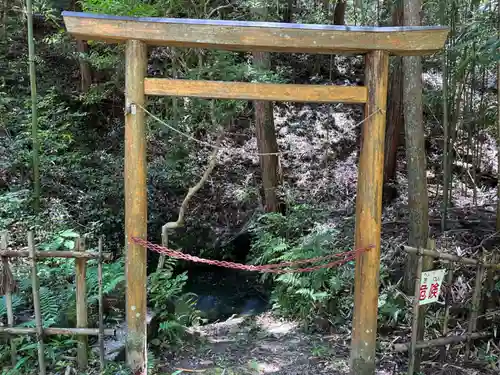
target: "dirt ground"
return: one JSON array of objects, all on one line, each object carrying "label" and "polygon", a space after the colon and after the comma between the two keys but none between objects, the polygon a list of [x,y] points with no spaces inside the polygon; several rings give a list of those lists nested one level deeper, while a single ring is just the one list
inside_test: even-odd
[{"label": "dirt ground", "polygon": [[[162,369],[165,374],[186,374],[197,373],[209,375],[246,375],[269,374],[284,375],[313,374],[349,374],[349,334],[325,335],[306,333],[295,323],[278,319],[268,312],[255,317],[235,317],[222,322],[191,329],[190,334],[197,338],[195,343],[188,344],[176,353],[166,358]],[[476,365],[459,366],[453,361],[444,365],[430,361],[424,361],[422,369],[424,374],[463,375],[495,374],[495,372]],[[406,355],[395,355],[388,353],[378,355],[376,375],[387,375],[406,374]]]},{"label": "dirt ground", "polygon": [[[255,317],[236,317],[220,323],[214,323],[191,330],[191,334],[199,337],[198,344],[186,347],[179,353],[169,360],[169,365],[165,369],[172,373],[178,370],[182,370],[186,373],[195,372],[202,372],[208,375],[223,374],[229,375],[238,374],[343,374],[348,370],[348,358],[349,353],[347,345],[341,346],[331,346],[327,336],[304,334],[295,323],[276,319],[269,312]],[[331,361],[333,355],[337,360]]]}]

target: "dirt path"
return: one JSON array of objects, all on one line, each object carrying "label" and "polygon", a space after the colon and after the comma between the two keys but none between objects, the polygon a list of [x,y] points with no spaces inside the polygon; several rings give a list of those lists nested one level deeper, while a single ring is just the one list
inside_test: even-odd
[{"label": "dirt path", "polygon": [[[235,317],[224,322],[210,324],[190,330],[191,335],[196,338],[196,342],[185,346],[175,354],[163,359],[165,364],[162,369],[162,374],[245,375],[272,374],[279,375],[319,374],[340,375],[349,374],[349,335],[322,335],[306,333],[295,323],[277,319],[269,313],[253,317]],[[428,360],[423,362],[422,373],[426,375],[475,375],[495,374],[495,372],[482,366],[469,366],[463,367],[452,361],[443,365]],[[390,353],[378,353],[377,358],[377,366],[376,375],[393,375],[406,374],[406,355],[394,355]]]},{"label": "dirt path", "polygon": [[256,317],[244,317],[232,318],[225,322],[211,324],[191,331],[194,335],[199,335],[201,343],[183,348],[182,352],[166,360],[170,364],[163,369],[167,374],[171,374],[180,369],[186,369],[182,374],[201,373],[208,375],[223,374],[227,375],[274,374],[292,375],[299,374],[348,374],[348,365],[349,351],[347,345],[331,345],[332,336],[325,336],[310,334],[306,334],[294,323],[279,320],[268,313]]}]

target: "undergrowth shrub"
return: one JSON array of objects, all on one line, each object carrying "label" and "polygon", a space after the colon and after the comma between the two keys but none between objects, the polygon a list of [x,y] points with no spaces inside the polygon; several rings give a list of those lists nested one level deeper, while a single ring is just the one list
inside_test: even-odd
[{"label": "undergrowth shrub", "polygon": [[[252,246],[251,255],[253,263],[260,264],[287,262],[324,256],[348,250],[349,241],[342,237],[342,232],[336,228],[320,223],[326,221],[329,212],[306,205],[296,205],[291,207],[286,216],[278,213],[268,213],[260,217],[252,224],[250,229],[256,239]],[[314,323],[319,317],[327,319],[334,325],[344,321],[350,316],[352,309],[352,295],[354,262],[348,264],[334,268],[324,268],[313,272],[301,273],[287,273],[279,275],[263,274],[263,280],[267,281],[272,277],[273,287],[271,297],[274,309],[282,315],[299,319],[309,323]]]},{"label": "undergrowth shrub", "polygon": [[201,323],[201,318],[195,307],[196,296],[192,293],[184,293],[183,291],[188,279],[186,271],[174,276],[174,269],[177,261],[170,258],[166,258],[163,269],[160,269],[151,274],[148,279],[148,302],[150,303],[159,322],[159,332],[162,336],[160,340],[155,340],[151,343],[155,345],[164,347],[173,344],[179,343],[187,327]]},{"label": "undergrowth shrub", "polygon": [[[180,341],[186,327],[200,322],[198,314],[194,307],[194,295],[183,292],[187,279],[186,272],[174,276],[175,260],[167,258],[163,269],[151,274],[148,279],[148,300],[154,310],[159,321],[160,337],[152,343],[163,348]],[[75,259],[52,258],[38,260],[38,274],[40,282],[40,303],[42,314],[43,327],[74,327],[76,323]],[[14,315],[22,320],[17,322],[17,327],[35,327],[32,310],[33,305],[30,270],[26,263],[17,263],[12,267],[18,286],[18,292],[13,295]],[[124,258],[103,264],[103,293],[105,298],[113,297],[124,302],[125,296],[124,282],[125,278]],[[75,340],[69,336],[47,336],[46,341],[46,357],[52,369],[57,371],[63,369],[67,361],[60,361],[61,356],[74,356],[76,352]],[[89,326],[97,326],[98,300],[98,260],[88,260],[86,273],[89,320]],[[23,374],[36,367],[36,339],[30,336],[19,336],[15,338],[18,350],[18,363],[14,373]],[[73,249],[78,233],[70,229],[57,232],[38,245],[39,251],[60,251]],[[0,345],[0,366],[10,360],[9,345]],[[4,299],[0,299],[0,323],[5,323],[7,313]],[[120,320],[120,313],[116,314],[111,309],[107,314],[108,324],[113,325],[115,320]],[[13,372],[3,372],[2,375],[10,374]],[[98,250],[89,246],[90,251]]]},{"label": "undergrowth shrub", "polygon": [[[345,227],[337,228],[332,224],[328,224],[329,211],[308,205],[293,205],[285,215],[278,213],[268,213],[259,217],[251,224],[250,229],[255,239],[252,245],[250,256],[253,263],[264,264],[294,261],[325,256],[351,250],[353,245],[352,232],[347,233]],[[324,268],[310,272],[298,273],[288,273],[277,275],[266,273],[262,276],[264,282],[272,282],[271,300],[275,311],[284,316],[301,320],[309,325],[325,327],[325,320],[328,325],[339,326],[350,323],[352,319],[354,287],[354,275],[355,261],[331,268]],[[397,285],[390,285],[387,268],[381,263],[380,280],[385,287],[380,291],[379,306],[379,325],[393,325],[408,318],[404,313],[406,301],[397,290]]]}]

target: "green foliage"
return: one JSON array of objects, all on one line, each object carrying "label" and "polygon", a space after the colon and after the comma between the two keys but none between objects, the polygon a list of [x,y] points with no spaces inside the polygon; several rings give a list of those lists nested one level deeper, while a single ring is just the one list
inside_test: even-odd
[{"label": "green foliage", "polygon": [[[105,296],[114,294],[118,292],[121,295],[123,295],[123,287],[125,280],[125,269],[123,259],[103,264],[102,281],[102,285],[103,295]],[[98,273],[97,260],[88,261],[88,266],[86,278],[88,303],[97,307],[99,295],[98,290],[99,286],[98,279]]]},{"label": "green foliage", "polygon": [[[9,7],[5,38],[0,38],[0,219],[0,227],[11,230],[15,244],[24,243],[26,230],[33,230],[41,241],[40,250],[67,250],[73,247],[76,232],[67,228],[78,228],[81,235],[92,237],[103,234],[113,247],[123,240],[123,110],[124,65],[123,48],[89,40],[89,53],[77,53],[73,40],[62,27],[58,9],[74,6],[69,0],[34,0],[34,10],[46,19],[37,27],[36,41],[39,99],[38,106],[41,149],[43,212],[37,216],[30,210],[31,154],[29,82],[26,66],[27,56],[23,0],[5,0]],[[352,233],[344,234],[344,228],[327,225],[329,212],[324,208],[296,204],[286,215],[266,214],[255,220],[250,228],[255,238],[250,256],[256,265],[322,256],[352,248]],[[201,146],[148,117],[148,152],[149,230],[153,233],[178,210],[178,201],[200,176],[206,163]],[[301,274],[265,275],[263,280],[272,284],[272,298],[277,312],[311,323],[320,317],[338,325],[351,320],[354,264],[350,263],[340,267]],[[305,65],[303,57],[272,55],[273,70],[253,66],[250,54],[160,47],[152,49],[147,74],[157,77],[255,82],[288,82],[299,64]],[[451,78],[450,113],[454,113],[453,85],[470,75],[473,68],[477,79],[480,68],[492,73],[499,56],[495,26],[499,17],[492,3],[474,2],[474,9],[461,11],[455,2],[448,2],[447,23],[456,25],[448,41]],[[150,0],[82,0],[83,11],[120,15],[231,19],[258,19],[254,8],[268,5],[268,20],[281,21],[287,2],[270,3],[260,0],[219,1]],[[233,123],[236,118],[251,118],[250,106],[243,101],[178,98],[149,98],[148,109],[179,131],[205,142],[212,142],[221,128]],[[179,342],[186,326],[200,323],[191,295],[183,293],[187,274],[174,275],[175,263],[168,260],[164,270],[150,274],[148,286],[149,300],[160,317],[161,345]],[[39,262],[40,291],[44,326],[73,325],[75,316],[74,260],[53,259]],[[379,301],[380,323],[392,326],[409,320],[403,312],[407,302],[387,280],[387,270],[381,269],[383,286]],[[361,10],[348,5],[346,16],[349,24],[371,25],[390,20],[390,13],[380,17],[379,3],[361,0]],[[103,265],[103,293],[124,299],[124,262],[120,259]],[[187,232],[172,236],[174,241],[211,243],[214,228],[198,215],[190,215]],[[294,22],[331,23],[331,16],[316,2],[297,0],[293,16]],[[1,374],[28,373],[36,365],[36,345],[31,337],[16,338],[20,354],[18,368]],[[74,342],[66,338],[50,337],[47,354],[56,369],[65,367],[60,355],[74,355]],[[31,310],[31,279],[27,269],[16,274],[21,290],[14,297],[14,307],[18,313]],[[98,299],[97,263],[92,261],[88,263],[87,286],[91,314],[95,313]],[[80,92],[79,59],[89,62],[93,75],[93,82],[89,92]],[[424,1],[425,24],[441,24],[439,12],[442,1]],[[433,118],[440,118],[441,93],[436,90],[426,95],[426,106]],[[495,124],[497,113],[496,99],[491,95],[485,98],[485,127]],[[256,196],[246,199],[247,192],[257,190],[254,184],[238,195],[238,214],[256,202]],[[126,374],[125,369],[109,364],[106,374]],[[438,54],[425,59],[426,64],[437,66]],[[0,348],[0,362],[8,359],[7,348]],[[6,317],[4,302],[0,298],[0,320]],[[167,308],[172,301],[176,303],[174,314]],[[193,200],[190,209],[202,212]],[[305,73],[312,71],[310,66],[301,67]],[[316,348],[314,355],[322,355],[322,349]],[[248,174],[253,176],[257,172],[249,167]],[[22,324],[33,327],[33,320]]]},{"label": "green foliage", "polygon": [[[40,282],[40,304],[42,315],[42,322],[44,327],[71,327],[76,325],[75,276],[75,263],[73,259],[64,259],[59,258],[40,260],[38,264],[38,274]],[[46,342],[46,357],[53,369],[65,368],[68,364],[60,359],[61,355],[74,355],[75,341],[69,336],[50,336]],[[16,277],[19,288],[19,293],[13,296],[13,305],[15,314],[19,316],[24,315],[31,310],[33,304],[32,299],[31,280],[30,269],[19,267]],[[122,287],[124,279],[124,266],[123,259],[103,264],[103,293],[105,297],[109,295],[121,295],[120,299],[125,298]],[[16,367],[17,374],[29,373],[36,365],[36,349],[37,345],[33,337],[23,336],[16,339],[19,355],[19,361]],[[87,261],[87,286],[89,313],[89,321],[96,320],[98,297],[97,260]],[[63,250],[72,249],[74,245],[74,240],[78,235],[74,230],[66,229],[55,233],[38,247],[42,250]],[[10,360],[8,347],[0,349],[0,363]],[[20,322],[19,327],[35,327],[35,319]],[[3,299],[0,302],[0,320],[6,316],[6,312]]]},{"label": "green foliage", "polygon": [[[153,309],[159,320],[159,331],[163,336],[167,345],[179,342],[187,327],[200,322],[200,317],[194,306],[195,296],[191,293],[182,293],[187,281],[187,271],[174,276],[174,268],[176,261],[170,258],[166,258],[164,268],[151,274],[148,279],[148,299],[152,305]],[[164,344],[159,340],[155,340],[157,344]]]},{"label": "green foliage", "polygon": [[[14,338],[18,355],[18,361],[13,369],[3,369],[1,375],[25,375],[32,374],[34,369],[38,367],[38,344],[35,337],[27,336],[23,336]],[[64,371],[69,364],[67,360],[62,360],[60,356],[64,355],[75,354],[74,349],[76,346],[76,340],[66,337],[51,336],[50,341],[46,339],[45,352],[45,358],[46,362],[52,364],[51,368],[56,372]],[[10,360],[10,347],[7,345],[0,348],[0,363]]]},{"label": "green foliage", "polygon": [[[330,255],[334,252],[346,251],[346,244],[342,238],[340,232],[333,228],[318,223],[325,220],[328,212],[306,205],[297,205],[290,208],[286,216],[275,213],[262,215],[250,228],[256,239],[252,247],[252,258],[254,263],[261,264],[286,262]],[[336,268],[326,268],[308,273],[288,273],[272,277],[274,284],[272,292],[272,299],[277,310],[286,316],[292,316],[311,323],[319,316],[326,317],[332,321],[337,323],[349,318],[352,310],[352,304],[353,262]],[[270,274],[265,274],[263,278],[268,278]]]},{"label": "green foliage", "polygon": [[179,297],[187,280],[187,271],[174,277],[172,275],[172,269],[162,269],[164,270],[157,271],[151,274],[148,281],[148,293],[150,301],[154,307],[155,311],[157,311],[161,314],[167,314],[162,317],[167,317],[168,304],[172,302],[174,298]]},{"label": "green foliage", "polygon": [[[13,295],[12,297],[12,301],[13,309],[16,310],[20,307],[24,305],[24,300],[21,296],[17,295]],[[0,298],[0,319],[5,318],[7,315],[7,309],[5,303],[5,297]]]},{"label": "green foliage", "polygon": [[64,230],[57,233],[55,233],[51,240],[47,242],[40,245],[40,249],[48,251],[67,250],[73,250],[75,246],[75,238],[79,237],[78,233],[77,233],[72,230]]},{"label": "green foliage", "polygon": [[83,10],[87,12],[101,13],[108,14],[126,16],[136,16],[151,17],[159,15],[159,4],[150,4],[140,1],[125,1],[103,0],[85,0],[81,2]]},{"label": "green foliage", "polygon": [[0,193],[0,228],[7,228],[18,221],[23,217],[23,209],[28,203],[29,196],[30,192],[27,190],[19,190],[19,191]]},{"label": "green foliage", "polygon": [[[252,243],[251,258],[255,264],[264,264],[287,262],[320,257],[351,250],[352,242],[352,234],[325,224],[329,215],[328,210],[307,205],[295,205],[290,207],[286,216],[276,213],[264,214],[251,224],[250,229],[256,240]],[[309,325],[324,319],[335,325],[342,325],[352,320],[354,284],[354,261],[332,268],[326,268],[304,273],[287,273],[279,275],[263,274],[263,280],[273,282],[271,297],[276,311],[286,316],[302,320]],[[405,315],[406,301],[399,293],[395,286],[388,285],[381,293],[379,301],[379,324],[384,325],[394,325],[408,319]],[[387,270],[382,266],[380,277],[385,284],[389,284]]]},{"label": "green foliage", "polygon": [[[410,306],[405,297],[398,289],[396,286],[389,285],[381,291],[378,300],[378,310],[379,318],[378,322],[379,326],[385,326],[394,327],[398,324],[410,322],[411,318],[409,311]],[[389,277],[383,268],[380,275],[381,281]]]}]

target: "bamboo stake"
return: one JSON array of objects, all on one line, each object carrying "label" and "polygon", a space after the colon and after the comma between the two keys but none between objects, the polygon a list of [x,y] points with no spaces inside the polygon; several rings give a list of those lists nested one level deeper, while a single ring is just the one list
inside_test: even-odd
[{"label": "bamboo stake", "polygon": [[[425,249],[419,249],[403,245],[401,249],[409,253],[416,254],[417,252],[429,257],[437,258],[466,265],[476,266],[482,262],[475,259],[462,257],[437,251]],[[486,263],[482,265],[486,268],[490,268],[493,269],[500,270],[500,263]]]},{"label": "bamboo stake", "polygon": [[417,252],[418,260],[416,273],[415,278],[414,296],[413,307],[413,314],[412,331],[409,358],[408,375],[412,375],[414,374],[416,351],[417,347],[416,346],[418,334],[419,318],[419,306],[420,289],[421,275],[423,267],[423,256]]},{"label": "bamboo stake", "polygon": [[470,314],[469,324],[468,329],[468,333],[469,339],[467,340],[465,356],[467,358],[469,358],[470,352],[471,339],[471,335],[477,328],[477,321],[479,313],[479,306],[481,295],[482,282],[484,271],[484,266],[480,263],[477,268],[476,276],[475,285],[472,298],[472,304]]},{"label": "bamboo stake", "polygon": [[[35,255],[37,259],[48,258],[63,258],[86,259],[99,259],[99,254],[96,252],[89,252],[63,251],[36,251]],[[4,256],[10,258],[29,258],[30,256],[29,251],[21,250],[20,251],[14,250],[0,250],[0,256]],[[112,253],[103,253],[103,260],[112,260]]]},{"label": "bamboo stake", "polygon": [[[13,327],[14,323],[13,303],[12,298],[11,283],[7,281],[5,288],[5,301],[7,313],[7,321],[8,327]],[[17,351],[15,341],[10,336],[8,340],[10,345],[11,359],[11,363],[13,368],[17,365]],[[7,250],[8,238],[8,231],[4,231],[0,233],[0,250]],[[3,264],[4,272],[7,272],[9,268],[8,259],[3,256],[1,260]]]},{"label": "bamboo stake", "polygon": [[[77,323],[76,321],[77,328],[88,328],[87,304],[86,271],[86,259],[76,259],[76,317]],[[77,339],[78,343],[77,354],[77,363],[80,371],[84,371],[88,365],[88,338],[85,336],[79,336]],[[75,244],[75,250],[81,252],[85,252],[84,238],[78,238]]]},{"label": "bamboo stake", "polygon": [[[448,324],[450,312],[451,302],[451,287],[453,279],[453,264],[450,260],[448,263],[448,269],[446,283],[447,287],[447,291],[445,299],[445,308],[442,327],[442,334],[445,338],[448,333]],[[443,364],[446,359],[447,351],[446,346],[443,346],[440,351],[440,359]]]},{"label": "bamboo stake", "polygon": [[[489,308],[494,307],[492,303],[492,294],[495,289],[495,283],[496,285],[495,277],[496,271],[490,268],[486,271],[485,280],[485,288],[486,292],[483,294],[483,298],[481,312],[482,314],[486,314]],[[497,262],[498,258],[497,254],[493,253],[490,258],[491,263]],[[485,324],[484,319],[481,319],[478,323],[482,329]]]},{"label": "bamboo stake", "polygon": [[[425,318],[428,306],[420,306],[419,309],[417,335],[417,340],[420,341],[424,339],[425,333]],[[433,258],[428,256],[422,255],[422,272],[433,270]],[[414,372],[420,372],[421,354],[421,350],[417,349],[415,353]],[[435,251],[435,241],[432,239],[427,239],[427,248]],[[420,289],[420,281],[418,287]]]},{"label": "bamboo stake", "polygon": [[[61,328],[51,327],[49,328],[43,328],[43,335],[51,336],[56,335],[76,335],[95,336],[99,335],[99,328]],[[17,335],[26,335],[37,334],[37,328],[4,327],[0,327],[0,333],[3,333]],[[104,329],[104,336],[114,336],[117,332],[113,329]]]},{"label": "bamboo stake", "polygon": [[46,369],[44,353],[44,345],[43,336],[44,332],[42,322],[42,315],[40,306],[40,302],[39,281],[37,271],[37,263],[35,249],[33,232],[31,230],[28,234],[28,246],[31,258],[32,287],[32,291],[36,326],[36,333],[38,344],[39,373],[41,375],[46,375]]},{"label": "bamboo stake", "polygon": [[[7,321],[8,327],[13,327],[14,323],[13,302],[12,297],[12,293],[8,290],[5,295],[5,301],[7,313]],[[11,362],[13,367],[15,367],[17,363],[17,351],[15,341],[10,336],[9,338],[11,357]]]},{"label": "bamboo stake", "polygon": [[[103,283],[102,279],[103,269],[103,260],[100,256],[98,264],[98,280],[99,316],[99,342],[100,366],[101,372],[104,371],[105,365],[104,335],[104,327],[103,294]],[[101,256],[103,253],[103,242],[102,238],[99,238],[98,247],[98,251]]]},{"label": "bamboo stake", "polygon": [[[450,165],[449,161],[450,147],[449,126],[448,103],[448,52],[447,52],[446,43],[443,50],[442,63],[442,68],[443,84],[442,97],[443,115],[442,119],[443,123],[444,150],[443,159],[443,200],[441,224],[441,228],[442,232],[445,232],[448,213],[449,193],[450,183]],[[446,21],[446,14],[447,0],[441,0],[441,16],[445,23]]]},{"label": "bamboo stake", "polygon": [[[168,247],[168,228],[164,226],[162,228],[162,246],[167,247]],[[165,261],[165,254],[161,254],[159,260],[159,262],[157,268],[158,271],[162,269],[163,269]]]},{"label": "bamboo stake", "polygon": [[27,0],[26,3],[27,23],[28,31],[28,55],[31,96],[31,106],[32,126],[31,130],[32,144],[32,157],[33,179],[33,200],[35,212],[38,212],[40,208],[40,198],[41,194],[40,181],[40,159],[39,155],[40,151],[40,144],[38,132],[37,94],[35,55],[35,46],[33,18],[32,0]]},{"label": "bamboo stake", "polygon": [[[448,345],[455,344],[466,341],[469,337],[474,340],[479,339],[487,338],[492,336],[492,332],[479,332],[477,333],[473,333],[470,335],[459,335],[439,338],[437,339],[416,342],[415,347],[417,349],[422,349]],[[409,350],[411,346],[411,341],[410,343],[400,343],[392,345],[395,352],[404,352]]]}]

